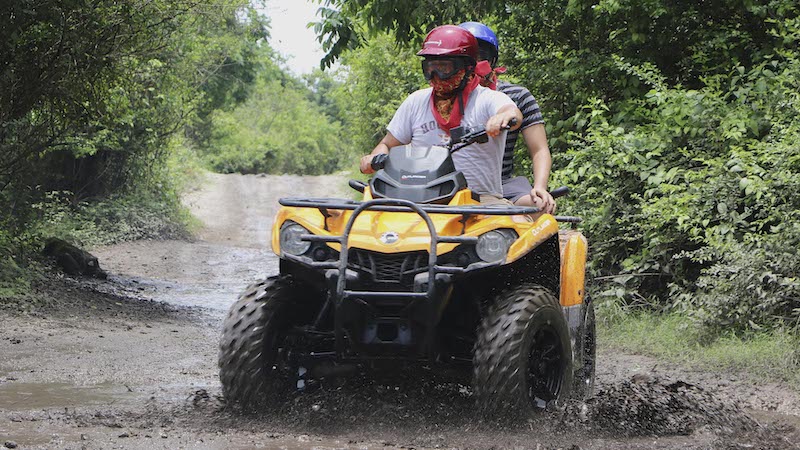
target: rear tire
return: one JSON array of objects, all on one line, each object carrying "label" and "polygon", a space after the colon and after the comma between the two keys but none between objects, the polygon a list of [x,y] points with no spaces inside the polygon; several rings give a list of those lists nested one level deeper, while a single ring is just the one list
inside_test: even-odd
[{"label": "rear tire", "polygon": [[292,391],[293,374],[285,359],[286,351],[285,347],[287,332],[292,325],[292,311],[296,304],[293,284],[290,277],[274,277],[250,286],[243,292],[231,308],[224,322],[218,362],[220,370],[220,378],[224,397],[229,404],[237,404],[244,408],[248,408],[264,400],[284,400]]},{"label": "rear tire", "polygon": [[581,400],[586,400],[594,394],[594,390],[596,366],[596,326],[595,317],[594,304],[587,296],[584,318],[576,344],[576,358],[580,357],[580,367],[575,371],[573,389],[574,398]]},{"label": "rear tire", "polygon": [[489,309],[479,328],[474,353],[474,388],[479,406],[487,416],[530,414],[567,398],[572,382],[572,359],[569,329],[558,300],[549,290],[537,285],[527,284],[501,293]]}]

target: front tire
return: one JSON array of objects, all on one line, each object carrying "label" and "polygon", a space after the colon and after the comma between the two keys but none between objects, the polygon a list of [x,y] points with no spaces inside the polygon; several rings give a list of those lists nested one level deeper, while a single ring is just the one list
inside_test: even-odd
[{"label": "front tire", "polygon": [[474,388],[479,406],[487,416],[518,414],[528,415],[544,408],[549,404],[568,398],[572,380],[572,359],[569,329],[557,298],[545,288],[537,285],[528,284],[502,292],[489,309],[479,329],[474,352]]},{"label": "front tire", "polygon": [[285,358],[287,332],[293,324],[293,312],[297,305],[291,278],[285,277],[274,277],[250,286],[243,292],[231,308],[224,322],[218,362],[223,393],[228,404],[237,404],[245,409],[263,400],[280,400],[285,398],[293,391],[291,370]]}]

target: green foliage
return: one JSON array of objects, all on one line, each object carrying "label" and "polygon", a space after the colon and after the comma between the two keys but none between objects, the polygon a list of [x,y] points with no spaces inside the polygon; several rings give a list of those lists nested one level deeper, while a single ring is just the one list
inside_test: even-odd
[{"label": "green foliage", "polygon": [[[246,0],[203,0],[195,3],[181,0],[85,1],[24,0],[2,3],[0,14],[5,20],[0,31],[0,251],[0,295],[25,292],[43,239],[54,235],[84,245],[176,234],[186,226],[187,218],[179,206],[175,189],[176,160],[169,157],[178,148],[185,149],[196,140],[202,142],[204,121],[214,110],[233,107],[247,96],[261,62],[252,55],[262,51],[260,43],[267,37],[265,22]],[[187,145],[177,145],[181,130],[190,136]]]},{"label": "green foliage", "polygon": [[424,81],[419,71],[419,60],[411,49],[399,46],[388,34],[381,34],[367,40],[363,47],[344,53],[342,60],[345,67],[334,73],[317,71],[304,77],[302,81],[289,77],[277,63],[264,62],[265,72],[254,86],[249,99],[232,110],[218,110],[212,116],[212,132],[208,145],[199,148],[212,169],[223,172],[323,174],[333,172],[353,163],[358,156],[371,150],[385,133],[385,128],[399,104],[410,93],[422,86]]},{"label": "green foliage", "polygon": [[452,0],[445,2],[438,2],[433,6],[427,2],[386,0],[316,0],[324,5],[320,10],[321,20],[313,26],[324,51],[328,52],[321,63],[321,67],[328,67],[348,50],[353,50],[363,45],[382,32],[391,32],[399,43],[411,43],[414,47],[421,41],[421,37],[436,25],[463,22],[477,16],[470,14],[476,10],[473,3],[460,0]]},{"label": "green foliage", "polygon": [[[3,17],[9,18],[0,36],[3,72],[0,78],[0,124],[0,189],[24,190],[31,186],[42,186],[37,191],[70,190],[79,199],[107,195],[136,183],[143,185],[154,182],[151,169],[164,161],[168,139],[197,110],[216,100],[211,96],[203,97],[202,90],[222,91],[226,70],[236,66],[229,58],[241,40],[234,42],[225,35],[246,2],[238,0],[214,0],[193,4],[177,0],[119,2],[101,1],[90,8],[80,2],[32,1],[25,0],[4,6]],[[207,34],[217,35],[217,39],[197,39]],[[213,15],[205,14],[206,7],[216,11]]]},{"label": "green foliage", "polygon": [[172,193],[142,192],[120,197],[113,197],[97,202],[81,202],[76,205],[71,202],[71,193],[52,192],[41,202],[33,205],[37,218],[26,232],[31,240],[41,243],[50,237],[58,237],[83,247],[87,247],[140,239],[152,238],[185,237],[186,212]]},{"label": "green foliage", "polygon": [[[660,308],[688,311],[712,330],[799,326],[800,312],[796,277],[800,266],[793,255],[800,244],[797,221],[800,208],[797,143],[800,138],[800,124],[796,100],[800,68],[796,55],[770,57],[748,71],[739,66],[732,77],[709,77],[705,86],[697,90],[669,88],[659,83],[642,99],[628,104],[626,124],[613,124],[614,114],[598,99],[576,116],[587,122],[585,135],[574,135],[574,144],[564,157],[567,165],[556,173],[556,182],[574,185],[580,197],[566,208],[584,216],[593,249],[592,268],[599,276],[623,273],[651,276],[616,277],[612,287],[601,291],[603,296],[624,297],[628,302],[643,298]],[[641,74],[642,81],[659,78],[655,70],[622,65],[622,69]]]},{"label": "green foliage", "polygon": [[800,241],[797,224],[793,223],[794,231],[771,234],[749,244],[735,243],[728,245],[715,263],[705,270],[697,282],[698,291],[694,300],[691,315],[712,329],[747,328],[756,330],[783,325],[791,329],[800,330],[800,281],[798,277],[800,266],[797,261],[796,247]]},{"label": "green foliage", "polygon": [[320,174],[333,172],[352,160],[354,155],[346,145],[340,125],[321,111],[321,107],[308,99],[313,96],[306,86],[264,76],[257,83],[252,94],[248,100],[232,111],[216,111],[212,117],[213,129],[209,147],[203,150],[212,169],[223,172]]},{"label": "green foliage", "polygon": [[342,63],[348,68],[340,75],[345,79],[333,93],[335,100],[341,111],[345,111],[341,119],[358,154],[366,154],[379,142],[386,132],[385,128],[402,101],[411,93],[424,86],[425,81],[421,74],[420,61],[414,50],[401,46],[388,34],[383,33],[368,40],[363,47],[346,53],[342,56]]},{"label": "green foliage", "polygon": [[13,238],[4,232],[0,232],[0,264],[0,299],[9,298],[19,296],[24,294],[30,290],[30,278],[25,269],[21,267],[12,253],[11,245]]}]

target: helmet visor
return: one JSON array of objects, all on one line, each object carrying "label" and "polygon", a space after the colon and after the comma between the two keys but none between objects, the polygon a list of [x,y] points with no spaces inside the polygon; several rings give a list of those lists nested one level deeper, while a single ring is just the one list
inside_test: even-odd
[{"label": "helmet visor", "polygon": [[466,61],[462,58],[443,58],[441,59],[427,58],[422,61],[422,69],[425,80],[430,81],[435,74],[440,80],[445,80],[453,76],[466,67]]}]

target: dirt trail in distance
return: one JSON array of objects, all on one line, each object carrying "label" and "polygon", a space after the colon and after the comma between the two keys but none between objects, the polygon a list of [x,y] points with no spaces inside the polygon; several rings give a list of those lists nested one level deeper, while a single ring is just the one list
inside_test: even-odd
[{"label": "dirt trail in distance", "polygon": [[[28,315],[0,312],[0,446],[12,440],[21,448],[144,448],[256,448],[319,449],[430,448],[631,449],[797,449],[800,438],[800,394],[778,384],[757,384],[733,374],[706,372],[662,364],[651,358],[613,353],[601,348],[598,363],[598,397],[586,408],[572,404],[565,413],[555,413],[522,429],[508,429],[480,422],[474,415],[468,386],[437,379],[429,373],[404,372],[392,380],[353,379],[338,386],[302,396],[279,410],[244,416],[223,409],[216,366],[220,321],[237,294],[252,281],[277,272],[277,260],[270,250],[269,231],[281,197],[352,197],[341,176],[304,177],[210,174],[201,189],[186,196],[185,203],[205,226],[194,241],[142,241],[92,249],[111,276],[108,282],[56,278],[40,295],[59,298],[53,305]],[[605,420],[591,420],[593,411],[603,411]],[[653,404],[662,413],[651,415]]]}]

